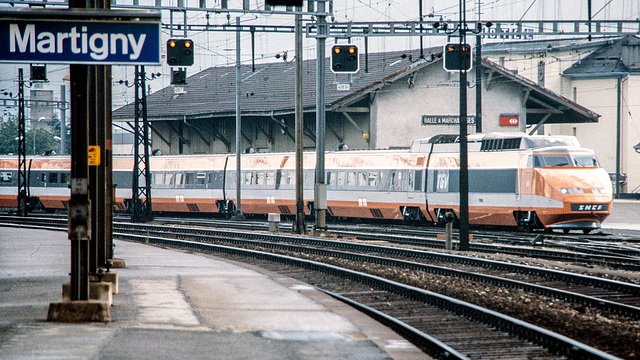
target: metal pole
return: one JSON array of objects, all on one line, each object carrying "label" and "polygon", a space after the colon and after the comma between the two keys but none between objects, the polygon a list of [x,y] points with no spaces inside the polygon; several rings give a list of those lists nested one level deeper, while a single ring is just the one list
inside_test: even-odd
[{"label": "metal pole", "polygon": [[469,250],[469,229],[468,196],[468,170],[467,137],[467,72],[463,65],[466,64],[465,53],[462,49],[466,44],[466,6],[464,0],[460,0],[460,57],[459,62],[462,68],[460,72],[460,98],[459,102],[460,116],[460,133],[459,137],[460,145],[460,232],[460,250],[465,251]]},{"label": "metal pole", "polygon": [[89,137],[88,128],[89,120],[88,113],[89,103],[88,99],[89,65],[71,65],[70,66],[71,92],[71,174],[70,184],[71,192],[68,215],[69,219],[69,238],[71,242],[71,261],[70,300],[89,300],[89,260],[90,210],[88,187],[89,170],[88,163],[88,141]]},{"label": "metal pole", "polygon": [[103,163],[104,177],[104,198],[104,247],[102,250],[101,258],[104,262],[98,265],[107,266],[107,261],[114,258],[113,251],[113,211],[114,189],[113,185],[112,140],[112,88],[109,84],[112,77],[112,66],[104,66],[104,107],[103,105],[104,116],[103,134],[104,140],[104,159]]},{"label": "metal pole", "polygon": [[[306,233],[306,227],[304,219],[305,214],[304,209],[304,182],[303,151],[303,145],[304,117],[302,96],[303,58],[302,54],[303,50],[302,43],[302,15],[296,13],[295,18],[295,63],[296,69],[295,98],[295,128],[296,162],[296,218],[293,230],[295,233],[302,234]],[[302,10],[298,7],[298,11]]]},{"label": "metal pole", "polygon": [[482,57],[482,37],[479,33],[476,37],[475,69],[476,104],[476,133],[482,133],[482,78],[483,74]]},{"label": "metal pole", "polygon": [[242,182],[241,161],[241,108],[240,104],[241,96],[241,34],[239,30],[240,24],[240,17],[236,17],[236,24],[238,29],[236,32],[236,125],[235,123],[236,131],[235,137],[236,147],[236,167],[237,171],[236,184],[236,208],[235,217],[243,217],[241,207],[241,186]]},{"label": "metal pole", "polygon": [[[314,196],[314,205],[316,213],[316,217],[315,232],[321,234],[326,232],[326,195],[325,172],[325,134],[326,130],[325,105],[325,72],[326,68],[325,63],[327,27],[326,16],[319,14],[318,19],[317,56],[316,57],[317,66],[316,79],[316,160]],[[319,0],[318,3],[318,13],[325,13],[326,9],[326,4],[324,0]]]},{"label": "metal pole", "polygon": [[[98,245],[98,239],[102,230],[102,224],[99,217],[100,213],[99,207],[101,206],[99,198],[103,195],[100,192],[100,183],[98,171],[98,166],[93,165],[89,167],[89,197],[91,206],[90,215],[91,229],[89,245],[89,270],[91,274],[97,273]],[[100,146],[98,141],[100,122],[99,99],[101,96],[99,86],[98,65],[90,65],[89,68],[89,113],[89,146]]]},{"label": "metal pole", "polygon": [[24,87],[24,82],[23,69],[19,68],[18,119],[18,197],[17,195],[18,205],[17,210],[19,215],[24,217],[27,216],[27,182],[26,159],[26,125],[25,110]]},{"label": "metal pole", "polygon": [[615,194],[615,198],[619,198],[621,190],[620,184],[621,172],[621,143],[622,131],[621,100],[622,88],[621,90],[622,82],[622,77],[618,77],[617,84],[617,109],[616,132],[616,163]]},{"label": "metal pole", "polygon": [[60,129],[60,145],[61,143],[60,154],[65,155],[67,154],[66,147],[66,135],[67,131],[66,124],[66,89],[65,85],[61,85],[60,88]]}]

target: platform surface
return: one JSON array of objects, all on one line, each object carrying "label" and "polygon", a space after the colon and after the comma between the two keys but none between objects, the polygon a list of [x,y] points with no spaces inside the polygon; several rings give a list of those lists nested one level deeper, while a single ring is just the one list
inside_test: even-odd
[{"label": "platform surface", "polygon": [[617,229],[640,230],[640,200],[614,200],[612,206],[610,215],[602,224],[602,229]]},{"label": "platform surface", "polygon": [[326,360],[429,359],[421,351],[388,329],[360,313],[303,283],[268,272],[209,256],[120,241],[116,241],[115,256],[125,260],[127,267],[116,271],[120,280],[119,294],[114,295],[110,323],[65,324],[45,322],[49,303],[62,300],[62,284],[69,281],[70,248],[66,233],[60,232],[0,227],[0,359],[22,360],[81,359],[150,359],[266,359],[302,359]]}]

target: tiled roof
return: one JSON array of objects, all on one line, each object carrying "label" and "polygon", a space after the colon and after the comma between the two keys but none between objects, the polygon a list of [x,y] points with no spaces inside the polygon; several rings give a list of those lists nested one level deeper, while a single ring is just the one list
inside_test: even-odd
[{"label": "tiled roof", "polygon": [[640,73],[640,39],[635,36],[627,36],[622,38],[610,45],[596,50],[567,69],[562,74],[566,76],[575,77],[599,75],[597,76],[633,73]]},{"label": "tiled roof", "polygon": [[[150,120],[158,119],[179,119],[185,116],[190,119],[235,115],[235,65],[226,67],[212,67],[188,77],[184,93],[176,94],[172,85],[147,96],[147,115]],[[241,106],[243,115],[267,115],[271,113],[292,113],[294,109],[295,93],[295,61],[280,61],[256,66],[255,72],[247,65],[241,66]],[[326,63],[326,103],[328,107],[340,99],[384,78],[406,69],[419,58],[419,50],[369,54],[367,62],[363,52],[360,53],[360,71],[352,77],[351,92],[337,91],[335,83],[336,78],[330,70],[329,58],[325,59]],[[316,93],[316,59],[303,61],[303,102],[305,110],[315,109]],[[132,119],[134,115],[134,104],[130,104],[114,111],[113,116],[114,120]],[[443,48],[438,47],[424,50],[425,57],[431,58],[431,54],[440,54]],[[341,82],[347,82],[347,75],[342,74],[337,78]]]}]

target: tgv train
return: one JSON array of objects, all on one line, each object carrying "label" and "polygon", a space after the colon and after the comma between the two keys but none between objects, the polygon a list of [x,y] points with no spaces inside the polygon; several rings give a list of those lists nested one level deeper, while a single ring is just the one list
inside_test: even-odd
[{"label": "tgv train", "polygon": [[[549,136],[529,136],[521,133],[470,135],[468,147],[469,221],[471,225],[512,226],[527,229],[544,229],[581,230],[587,233],[600,227],[602,222],[610,213],[612,201],[612,187],[608,174],[599,166],[593,151],[580,147],[575,137]],[[408,150],[335,151],[326,153],[327,212],[330,217],[382,219],[444,223],[447,211],[459,216],[459,145],[455,135],[440,135],[414,141]],[[188,155],[184,156],[154,156],[150,158],[152,209],[158,212],[198,212],[227,214],[234,211],[237,179],[235,155]],[[291,153],[242,154],[241,175],[241,209],[244,214],[295,214],[295,155]],[[61,157],[37,157],[29,160],[30,195],[38,198],[43,209],[64,209],[69,196],[69,159]],[[117,211],[130,208],[133,158],[115,156],[113,162],[113,180],[117,186],[115,206]],[[17,158],[0,157],[0,207],[17,207]],[[304,200],[306,214],[313,214],[313,194],[315,167],[315,153],[304,154]]]}]

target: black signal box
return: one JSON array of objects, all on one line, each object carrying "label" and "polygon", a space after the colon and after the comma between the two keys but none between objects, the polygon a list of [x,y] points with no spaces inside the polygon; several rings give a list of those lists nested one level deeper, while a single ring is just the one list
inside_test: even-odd
[{"label": "black signal box", "polygon": [[174,85],[185,85],[186,83],[186,77],[187,79],[186,70],[184,69],[179,69],[175,70],[172,70],[171,84]]},{"label": "black signal box", "polygon": [[469,71],[471,68],[471,56],[472,58],[471,48],[469,44],[452,43],[448,43],[444,45],[443,54],[443,66],[446,71],[454,72],[465,71]]},{"label": "black signal box", "polygon": [[300,0],[265,0],[266,5],[271,6],[278,6],[297,7],[302,7],[304,1]]},{"label": "black signal box", "polygon": [[359,60],[358,49],[356,45],[350,44],[341,44],[339,45],[333,45],[331,52],[331,71],[335,73],[357,73],[359,70]]},{"label": "black signal box", "polygon": [[194,61],[194,44],[192,40],[188,39],[169,39],[167,42],[167,64],[171,66],[189,66],[193,65]]}]

